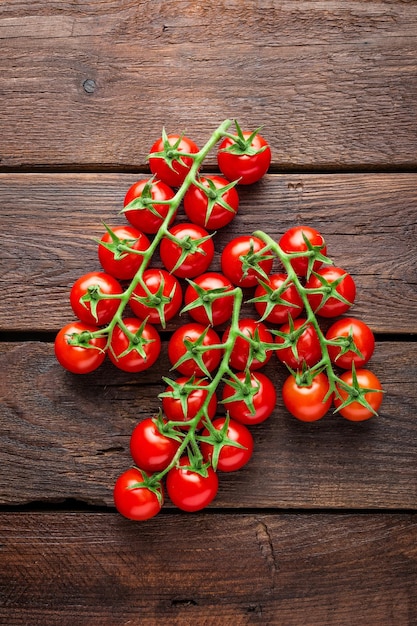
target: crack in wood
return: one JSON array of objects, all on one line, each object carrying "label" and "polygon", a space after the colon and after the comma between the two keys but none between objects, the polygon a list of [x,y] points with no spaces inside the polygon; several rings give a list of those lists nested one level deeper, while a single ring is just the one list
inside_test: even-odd
[{"label": "crack in wood", "polygon": [[272,539],[267,525],[263,522],[259,520],[256,530],[256,538],[262,557],[264,558],[270,572],[271,578],[271,589],[274,589],[275,585],[275,576],[279,568],[277,562]]}]

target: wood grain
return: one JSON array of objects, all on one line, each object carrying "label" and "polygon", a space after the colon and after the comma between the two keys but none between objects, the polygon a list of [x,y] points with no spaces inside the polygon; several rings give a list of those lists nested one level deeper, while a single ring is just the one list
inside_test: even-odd
[{"label": "wood grain", "polygon": [[317,169],[407,168],[416,166],[417,82],[415,68],[417,9],[415,2],[349,0],[343,3],[302,0],[298,2],[219,0],[197,3],[190,0],[167,2],[160,0],[98,0],[80,9],[78,3],[30,3],[25,1],[1,3],[0,16],[1,61],[0,88],[1,166],[7,168],[25,167],[108,168],[142,168],[153,137],[158,137],[164,125],[169,132],[186,131],[199,143],[225,118],[237,118],[246,127],[262,126],[274,152],[274,168]]},{"label": "wood grain", "polygon": [[[64,371],[55,360],[51,343],[0,343],[0,431],[3,437],[0,452],[0,504],[20,504],[40,501],[51,503],[74,499],[90,504],[113,506],[112,491],[116,477],[131,465],[129,442],[132,429],[143,418],[157,413],[161,403],[156,396],[166,388],[160,376],[170,374],[165,345],[158,366],[140,375],[123,374],[108,363],[90,376],[75,376]],[[315,424],[303,424],[289,416],[279,398],[274,414],[265,422],[253,428],[255,451],[250,463],[237,473],[220,476],[220,490],[211,508],[339,508],[414,509],[417,504],[417,465],[415,408],[417,404],[417,343],[381,342],[378,346],[369,366],[382,381],[386,394],[379,416],[361,424],[353,424],[331,414]],[[274,359],[264,369],[280,391],[287,372]]]},{"label": "wood grain", "polygon": [[199,514],[186,516],[163,515],[144,524],[131,523],[111,514],[63,513],[24,513],[0,515],[2,567],[0,574],[0,620],[12,626],[19,624],[99,626],[126,624],[152,626],[158,623],[177,625],[195,624],[199,626],[266,624],[294,626],[307,622],[311,626],[359,625],[409,626],[417,621],[417,603],[415,589],[417,582],[417,525],[414,515],[316,515],[312,514],[250,515]]},{"label": "wood grain", "polygon": [[[415,203],[417,180],[416,174],[399,174],[293,175],[269,175],[257,185],[239,189],[241,200],[238,217],[224,230],[215,235],[216,255],[212,267],[218,270],[220,253],[225,243],[234,237],[261,228],[278,239],[287,228],[296,224],[309,224],[322,232],[328,243],[328,253],[335,262],[354,275],[358,291],[354,312],[379,333],[394,332],[415,333],[417,298],[415,270],[417,263],[416,235],[417,215]],[[2,297],[0,301],[0,328],[4,331],[56,331],[73,318],[68,299],[70,287],[77,278],[88,271],[99,269],[96,240],[104,233],[103,221],[111,225],[126,223],[125,217],[119,215],[127,189],[138,177],[134,175],[92,174],[0,174],[1,231],[0,279],[2,284]],[[184,220],[184,213],[180,211],[180,219]]]}]

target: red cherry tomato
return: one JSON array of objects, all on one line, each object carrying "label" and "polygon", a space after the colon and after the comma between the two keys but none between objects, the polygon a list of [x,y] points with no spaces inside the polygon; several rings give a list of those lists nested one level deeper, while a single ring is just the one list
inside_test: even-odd
[{"label": "red cherry tomato", "polygon": [[150,418],[146,418],[136,425],[131,435],[130,444],[130,453],[135,464],[141,469],[151,473],[157,472],[166,469],[173,459],[179,447],[179,441],[167,436],[159,429],[157,421]]},{"label": "red cherry tomato", "polygon": [[[266,420],[272,413],[276,405],[277,395],[275,386],[269,378],[264,374],[260,372],[250,372],[249,381],[250,390],[246,394],[242,391],[237,399],[228,401],[237,394],[236,383],[233,379],[229,379],[224,386],[222,395],[222,399],[231,418],[243,424],[250,425],[258,424]],[[243,372],[237,372],[235,375],[244,387],[247,375]],[[253,413],[245,400],[251,400],[253,407]]]},{"label": "red cherry tomato", "polygon": [[184,209],[190,221],[203,227],[209,230],[216,230],[225,226],[231,222],[237,213],[239,205],[239,197],[236,190],[229,181],[222,177],[213,175],[199,178],[198,183],[208,190],[206,191],[195,185],[190,186],[184,197]]},{"label": "red cherry tomato", "polygon": [[335,322],[328,330],[326,334],[326,340],[331,341],[340,339],[345,342],[344,346],[328,345],[329,356],[334,364],[342,368],[350,370],[354,361],[356,368],[360,368],[368,362],[372,356],[375,346],[375,339],[372,331],[367,324],[358,319],[350,317],[346,317]]},{"label": "red cherry tomato", "polygon": [[[168,420],[176,422],[189,421],[193,419],[202,408],[206,400],[208,393],[207,389],[208,383],[205,379],[197,378],[192,379],[185,377],[179,377],[174,382],[174,387],[170,385],[167,386],[164,393],[170,393],[170,396],[162,395],[162,408],[165,415]],[[206,413],[197,424],[197,429],[203,428],[203,420],[206,415],[211,421],[215,415],[217,407],[217,397],[214,393],[208,402],[206,409]],[[187,430],[187,426],[180,427]]]},{"label": "red cherry tomato", "polygon": [[119,476],[114,487],[114,501],[116,508],[120,514],[129,519],[137,521],[141,521],[149,519],[156,515],[161,509],[163,502],[163,496],[162,487],[156,488],[159,496],[143,484],[145,473],[138,469],[134,468],[130,468]]},{"label": "red cherry tomato", "polygon": [[146,251],[150,244],[149,240],[144,233],[131,226],[117,226],[111,228],[111,232],[107,231],[103,236],[98,247],[98,254],[100,263],[105,271],[116,278],[124,280],[129,280],[133,278],[143,262],[143,255],[125,249],[126,246],[133,250]]},{"label": "red cherry tomato", "polygon": [[[141,231],[148,234],[153,234],[157,233],[169,211],[170,205],[158,203],[172,200],[175,194],[171,188],[160,180],[150,179],[136,181],[127,191],[124,201],[125,209],[131,202],[135,201],[131,208],[123,211],[130,224]],[[176,211],[173,213],[169,223],[175,219]]]},{"label": "red cherry tomato", "polygon": [[133,337],[128,337],[123,329],[118,324],[114,328],[110,342],[109,357],[113,364],[121,370],[129,372],[137,372],[145,370],[152,366],[159,356],[161,348],[161,342],[160,337],[157,331],[152,325],[133,317],[123,319],[124,324]]},{"label": "red cherry tomato", "polygon": [[101,272],[90,272],[80,277],[73,285],[70,292],[70,303],[74,313],[80,320],[88,324],[104,326],[108,324],[113,318],[120,304],[120,299],[108,298],[103,298],[102,295],[109,295],[113,296],[124,293],[119,282],[111,275]]},{"label": "red cherry tomato", "polygon": [[[244,336],[239,335],[236,339],[230,355],[229,362],[231,367],[236,370],[243,371],[247,368],[251,370],[256,370],[264,366],[268,362],[271,357],[272,353],[270,349],[264,349],[261,343],[273,343],[273,339],[271,334],[267,327],[262,323],[250,318],[241,318],[238,323],[239,332]],[[227,341],[230,333],[230,325],[224,333],[222,339],[223,343]]]},{"label": "red cherry tomato", "polygon": [[169,232],[171,236],[181,240],[181,244],[166,236],[161,240],[160,247],[160,254],[162,262],[166,269],[177,276],[183,278],[192,278],[204,272],[209,268],[214,256],[214,244],[207,231],[201,226],[190,223],[179,223],[170,228]]},{"label": "red cherry tomato", "polygon": [[[55,354],[58,361],[65,369],[75,374],[86,374],[91,372],[98,368],[105,359],[106,351],[106,338],[102,337],[90,338],[90,333],[97,331],[97,327],[80,321],[76,321],[68,324],[61,329],[56,336],[54,344]],[[77,343],[74,342],[77,335]]]},{"label": "red cherry tomato", "polygon": [[142,277],[144,285],[140,283],[135,287],[129,300],[129,304],[134,314],[141,319],[147,319],[148,323],[165,325],[165,322],[173,318],[180,309],[182,302],[182,289],[179,281],[165,270],[151,268],[144,271]]},{"label": "red cherry tomato", "polygon": [[356,290],[355,282],[351,276],[340,267],[328,267],[320,268],[315,274],[311,275],[305,286],[308,289],[334,289],[342,300],[332,295],[325,300],[322,293],[308,293],[307,296],[313,310],[316,314],[326,318],[339,316],[349,310],[355,300]]},{"label": "red cherry tomato", "polygon": [[173,504],[182,510],[189,512],[197,511],[206,507],[210,504],[217,494],[218,488],[218,476],[211,466],[208,467],[206,476],[187,468],[190,463],[188,457],[182,457],[179,462],[178,466],[171,469],[167,474],[166,485],[167,492]]},{"label": "red cherry tomato", "polygon": [[[364,368],[356,370],[356,376],[359,388],[364,389],[373,389],[377,391],[362,392],[366,402],[370,405],[371,409],[363,405],[358,401],[354,401],[348,404],[344,408],[339,408],[342,404],[350,395],[340,384],[336,385],[337,391],[334,396],[334,404],[340,414],[345,418],[351,421],[364,421],[371,418],[380,408],[383,398],[382,386],[379,380],[375,374],[369,370]],[[348,385],[352,386],[353,382],[353,376],[352,371],[345,371],[340,377],[342,381]]]},{"label": "red cherry tomato", "polygon": [[[252,435],[246,426],[240,422],[230,419],[226,429],[225,428],[226,418],[222,417],[211,422],[214,429],[220,432],[224,432],[224,437],[244,447],[238,447],[228,443],[224,440],[217,459],[216,469],[225,472],[230,472],[238,470],[246,464],[250,459],[253,453],[254,443]],[[207,441],[201,440],[200,447],[204,460],[212,462],[215,456],[215,445]],[[201,437],[210,437],[210,431],[206,428],[201,432]]]},{"label": "red cherry tomato", "polygon": [[[221,348],[215,348],[211,349],[210,346],[220,345],[220,339],[218,335],[212,328],[206,327],[200,324],[191,322],[180,327],[174,332],[169,341],[168,346],[168,356],[172,366],[185,376],[204,376],[216,369],[220,362],[222,353]],[[186,342],[190,342],[190,356],[184,360],[181,364],[175,365],[187,352]]]},{"label": "red cherry tomato", "polygon": [[260,252],[265,248],[264,242],[256,236],[239,236],[230,241],[224,248],[221,255],[221,266],[223,274],[236,286],[245,287],[253,287],[257,285],[259,278],[265,279],[272,269],[273,261],[269,254]]},{"label": "red cherry tomato", "polygon": [[234,139],[227,137],[220,143],[217,156],[219,168],[227,179],[233,181],[239,179],[239,184],[251,184],[257,182],[267,171],[271,162],[271,151],[268,143],[258,132],[242,131],[239,129]]},{"label": "red cherry tomato", "polygon": [[[190,316],[196,321],[202,324],[217,326],[229,320],[232,314],[234,300],[232,296],[220,295],[221,291],[230,291],[234,288],[231,282],[222,274],[214,272],[208,272],[196,277],[186,289],[184,296],[184,302],[187,307],[198,299],[200,294],[205,302],[206,307],[202,304],[193,308],[188,309]],[[211,300],[211,296],[210,292],[219,296]]]},{"label": "red cherry tomato", "polygon": [[309,367],[311,367],[320,361],[322,357],[322,353],[319,338],[315,329],[312,324],[306,324],[307,320],[304,318],[297,318],[293,323],[293,329],[288,322],[280,327],[279,331],[288,337],[276,336],[275,340],[277,344],[285,344],[286,340],[290,339],[290,345],[275,351],[279,360],[294,370],[300,368],[304,362]]},{"label": "red cherry tomato", "polygon": [[282,395],[284,403],[287,409],[293,416],[302,421],[307,422],[312,422],[321,419],[330,409],[332,402],[332,395],[326,398],[330,387],[329,382],[324,373],[318,373],[313,379],[310,385],[298,384],[295,377],[291,374],[284,383],[282,391]]},{"label": "red cherry tomato", "polygon": [[294,320],[300,315],[303,309],[303,302],[299,293],[293,283],[284,283],[288,278],[286,274],[280,273],[270,275],[267,281],[263,281],[257,286],[254,296],[254,301],[255,307],[262,319],[274,324],[282,324],[288,321],[289,313]]},{"label": "red cherry tomato", "polygon": [[197,145],[189,138],[185,136],[176,134],[164,135],[154,143],[150,150],[149,161],[150,170],[155,176],[166,184],[172,187],[179,187],[184,181],[194,161],[193,157],[186,156],[175,154],[178,152],[186,154],[194,154],[200,151]]},{"label": "red cherry tomato", "polygon": [[[307,226],[294,226],[285,232],[279,240],[279,245],[284,252],[289,253],[307,252],[308,248],[306,243],[304,237],[310,242],[311,246],[318,247],[322,255],[326,255],[327,250],[323,236],[314,228]],[[290,260],[291,265],[298,276],[306,276],[309,269],[309,258],[305,256],[303,257],[295,257]],[[323,262],[317,259],[310,269],[317,271]]]}]

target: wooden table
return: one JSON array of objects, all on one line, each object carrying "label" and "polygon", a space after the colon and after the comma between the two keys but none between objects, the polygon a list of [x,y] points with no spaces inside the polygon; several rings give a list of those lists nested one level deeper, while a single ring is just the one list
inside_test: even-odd
[{"label": "wooden table", "polygon": [[[1,241],[0,514],[0,622],[6,625],[238,624],[403,626],[417,624],[417,456],[416,237],[417,195],[417,3],[390,0],[331,2],[226,1],[98,0],[91,2],[4,1],[0,6],[1,69],[0,198]],[[69,286],[83,273],[98,268],[94,239],[102,234],[102,221],[115,225],[128,186],[147,173],[146,153],[164,125],[169,132],[185,131],[202,145],[224,118],[237,118],[245,128],[261,127],[273,150],[273,163],[263,182],[242,190],[239,217],[216,237],[215,268],[224,242],[260,227],[277,239],[290,225],[307,223],[324,233],[332,259],[353,274],[359,291],[354,313],[372,326],[378,340],[372,366],[387,391],[379,417],[358,425],[330,415],[312,426],[300,423],[286,413],[280,398],[272,418],[254,428],[255,452],[250,464],[237,473],[221,476],[219,497],[203,512],[186,515],[168,503],[159,516],[145,523],[131,523],[116,513],[111,493],[116,476],[130,465],[129,440],[134,425],[160,408],[161,376],[169,373],[166,344],[175,323],[163,333],[164,346],[158,366],[142,375],[123,374],[107,363],[86,378],[68,374],[54,360],[53,340],[58,329],[73,318],[68,301]],[[286,375],[274,359],[265,370],[280,388]],[[205,170],[216,171],[215,156],[209,156]]]}]

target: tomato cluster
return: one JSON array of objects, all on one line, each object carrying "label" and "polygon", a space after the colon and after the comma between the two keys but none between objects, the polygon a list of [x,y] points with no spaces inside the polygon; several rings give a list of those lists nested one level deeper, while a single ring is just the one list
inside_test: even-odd
[{"label": "tomato cluster", "polygon": [[[92,373],[107,358],[122,371],[140,372],[154,365],[161,352],[160,330],[181,311],[191,318],[172,332],[166,349],[175,377],[164,379],[160,414],[143,419],[132,432],[130,450],[134,466],[119,476],[114,486],[114,501],[119,512],[130,519],[144,520],[159,512],[166,493],[173,504],[186,512],[204,509],[215,497],[219,486],[218,472],[230,472],[242,468],[252,457],[254,442],[250,427],[268,419],[276,407],[277,391],[271,379],[260,370],[273,358],[287,366],[289,372],[282,389],[283,403],[292,415],[303,422],[320,420],[332,407],[348,420],[363,421],[377,412],[382,399],[381,385],[375,375],[364,367],[372,356],[375,343],[372,331],[362,320],[344,316],[355,301],[355,282],[349,273],[331,263],[323,236],[311,226],[294,226],[277,241],[260,231],[235,237],[222,249],[219,272],[211,268],[215,252],[213,231],[228,225],[239,209],[239,186],[255,183],[267,172],[271,158],[270,147],[258,131],[242,131],[236,122],[236,133],[227,132],[228,120],[213,135],[201,151],[189,137],[164,133],[152,146],[148,160],[153,177],[137,182],[127,190],[122,211],[128,223],[106,228],[98,244],[98,258],[102,268],[78,278],[70,292],[70,302],[77,320],[64,327],[56,336],[55,350],[58,361],[74,374]],[[200,175],[200,169],[207,152],[216,145],[220,175]],[[252,294],[253,316],[240,317],[243,292]],[[320,319],[338,318],[324,333]],[[180,207],[184,209],[187,221],[175,221]],[[154,266],[154,253],[158,247],[161,267]]]}]

